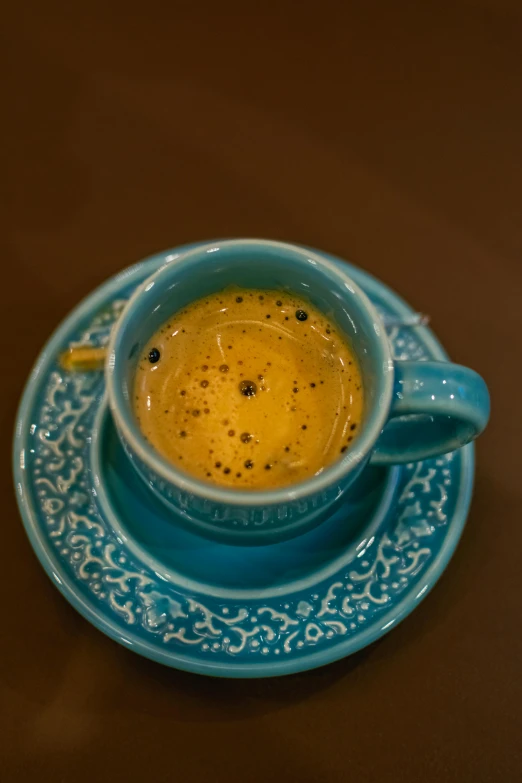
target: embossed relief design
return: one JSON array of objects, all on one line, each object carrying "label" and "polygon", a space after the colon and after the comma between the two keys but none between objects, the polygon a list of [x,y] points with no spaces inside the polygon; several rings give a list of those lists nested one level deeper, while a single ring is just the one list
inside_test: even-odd
[{"label": "embossed relief design", "polygon": [[[459,454],[406,466],[398,501],[395,527],[367,542],[350,567],[308,593],[302,592],[277,600],[247,603],[188,594],[158,579],[123,548],[96,507],[87,466],[90,434],[98,401],[103,393],[102,374],[69,374],[56,370],[49,375],[39,421],[33,425],[36,445],[28,469],[31,473],[45,530],[59,558],[92,597],[107,607],[126,626],[167,646],[198,648],[204,654],[278,656],[334,642],[368,626],[417,581],[432,560],[440,542],[439,529],[446,526],[451,485],[450,464]],[[95,317],[89,327],[70,344],[106,345],[111,327],[125,303],[119,299]],[[424,359],[428,356],[412,330],[394,329],[389,333],[397,359]]]}]

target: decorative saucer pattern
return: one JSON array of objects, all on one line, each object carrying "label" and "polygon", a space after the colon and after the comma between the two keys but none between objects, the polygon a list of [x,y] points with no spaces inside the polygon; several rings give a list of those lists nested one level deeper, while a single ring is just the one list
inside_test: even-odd
[{"label": "decorative saucer pattern", "polygon": [[[105,346],[111,327],[135,286],[178,251],[171,251],[148,260],[107,283],[77,308],[52,338],[35,367],[22,402],[15,440],[15,473],[22,516],[34,548],[49,573],[73,604],[106,633],[141,653],[171,665],[205,673],[227,676],[267,676],[311,668],[351,653],[386,632],[410,611],[438,578],[458,541],[469,503],[473,470],[473,446],[437,459],[403,466],[386,527],[364,542],[350,564],[325,580],[311,572],[304,588],[283,590],[278,597],[243,600],[214,594],[211,585],[197,593],[167,581],[130,551],[110,524],[97,500],[96,476],[91,471],[91,434],[105,392],[102,373],[65,373],[55,362],[60,351],[75,344]],[[428,329],[395,329],[389,333],[397,359],[445,358]],[[411,312],[391,291],[353,267],[350,272],[385,316],[400,316]]]}]

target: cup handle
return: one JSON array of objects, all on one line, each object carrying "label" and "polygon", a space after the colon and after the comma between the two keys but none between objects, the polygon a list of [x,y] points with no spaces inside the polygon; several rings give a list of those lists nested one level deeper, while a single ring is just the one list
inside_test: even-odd
[{"label": "cup handle", "polygon": [[490,406],[489,392],[483,379],[473,370],[447,362],[423,362],[395,361],[395,374],[393,395],[389,419],[378,440],[371,459],[372,464],[386,465],[419,461],[452,451],[470,442],[483,431],[489,418]]}]

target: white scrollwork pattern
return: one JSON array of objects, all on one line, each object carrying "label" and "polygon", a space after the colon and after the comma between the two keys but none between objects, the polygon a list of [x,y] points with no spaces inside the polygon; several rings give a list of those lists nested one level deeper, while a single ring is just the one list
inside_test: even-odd
[{"label": "white scrollwork pattern", "polygon": [[[103,378],[97,373],[71,375],[56,369],[48,377],[45,400],[40,413],[31,465],[33,484],[49,541],[65,566],[71,569],[87,591],[124,625],[137,629],[144,637],[153,635],[159,644],[197,649],[199,655],[250,656],[288,655],[303,649],[332,643],[366,626],[398,598],[430,563],[438,531],[447,524],[451,492],[450,463],[457,457],[453,454],[435,460],[407,465],[397,505],[395,526],[371,540],[346,571],[315,587],[312,595],[304,592],[284,598],[245,604],[191,594],[161,580],[131,556],[117,538],[95,504],[87,466],[89,435],[96,407],[103,391]],[[117,299],[69,342],[104,346],[124,303]],[[396,358],[428,358],[423,346],[409,330],[394,329],[390,335]]]}]

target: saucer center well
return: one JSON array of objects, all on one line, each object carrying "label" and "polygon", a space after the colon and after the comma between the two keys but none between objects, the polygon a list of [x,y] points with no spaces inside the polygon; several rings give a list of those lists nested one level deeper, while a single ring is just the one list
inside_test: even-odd
[{"label": "saucer center well", "polygon": [[147,488],[130,463],[121,446],[107,405],[103,403],[97,417],[91,453],[91,467],[97,478],[97,500],[101,511],[116,534],[126,545],[137,562],[173,584],[195,592],[208,592],[224,598],[264,598],[273,595],[281,595],[316,584],[352,561],[366,544],[386,523],[394,503],[400,468],[367,468],[362,483],[358,484],[357,495],[353,494],[336,509],[330,518],[309,532],[283,542],[260,546],[241,546],[218,543],[181,527],[174,516]]}]

